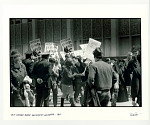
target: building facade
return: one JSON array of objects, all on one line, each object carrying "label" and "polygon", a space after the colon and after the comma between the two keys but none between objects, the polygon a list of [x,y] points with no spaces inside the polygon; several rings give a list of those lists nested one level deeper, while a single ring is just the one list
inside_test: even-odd
[{"label": "building facade", "polygon": [[77,50],[81,49],[79,45],[82,44],[88,43],[89,38],[92,38],[97,40],[101,42],[102,43],[102,47],[104,54],[104,56],[109,57],[122,56],[126,55],[128,51],[132,51],[134,48],[139,49],[141,46],[141,19],[139,18],[117,18],[113,19],[107,18],[91,18],[93,19],[87,18],[74,18],[68,19],[64,18],[50,19],[39,18],[35,19],[27,18],[29,19],[17,19],[11,18],[10,21],[10,50],[14,49],[18,49],[18,51],[22,54],[23,54],[30,49],[29,41],[40,38],[41,43],[42,47],[42,51],[44,51],[45,42],[53,42],[58,44],[59,50],[60,51],[62,50],[60,44],[60,40],[67,38],[71,38],[72,41],[74,45],[74,49]]}]

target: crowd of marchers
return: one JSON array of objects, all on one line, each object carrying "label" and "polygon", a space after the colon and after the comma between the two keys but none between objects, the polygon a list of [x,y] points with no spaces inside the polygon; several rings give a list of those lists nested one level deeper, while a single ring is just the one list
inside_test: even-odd
[{"label": "crowd of marchers", "polygon": [[[141,53],[138,51],[128,52],[126,59],[116,59],[112,60],[108,58],[103,62],[103,54],[102,50],[98,46],[93,52],[94,59],[93,61],[87,58],[85,59],[79,55],[80,56],[76,56],[72,53],[66,53],[64,61],[62,58],[59,59],[52,56],[49,53],[45,52],[38,53],[34,51],[29,51],[25,53],[25,59],[23,59],[21,54],[16,50],[11,51],[10,56],[10,107],[22,107],[26,106],[33,107],[50,107],[50,101],[54,101],[53,102],[54,107],[65,107],[64,100],[70,101],[70,106],[75,107],[77,103],[84,107],[94,107],[99,106],[104,107],[108,106],[108,103],[111,102],[111,106],[117,106],[117,102],[126,102],[132,99],[132,106],[142,106],[141,87]],[[58,89],[62,90],[61,91],[61,104],[59,105],[57,104],[58,98]]]}]

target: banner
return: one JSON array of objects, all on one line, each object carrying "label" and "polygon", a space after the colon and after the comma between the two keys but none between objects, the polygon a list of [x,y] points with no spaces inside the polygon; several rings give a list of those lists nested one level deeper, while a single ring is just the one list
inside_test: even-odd
[{"label": "banner", "polygon": [[101,42],[93,39],[91,38],[89,38],[89,42],[84,53],[84,56],[87,58],[92,59],[90,60],[94,61],[93,51],[94,51],[96,47],[100,47],[101,46]]},{"label": "banner", "polygon": [[40,39],[37,39],[33,40],[29,42],[30,44],[31,51],[41,52],[42,51]]},{"label": "banner", "polygon": [[66,53],[70,53],[74,51],[74,47],[72,42],[70,38],[66,39],[64,39],[60,41],[60,43],[64,52]]},{"label": "banner", "polygon": [[59,57],[58,52],[58,48],[57,44],[56,44],[52,42],[46,42],[45,45],[45,49],[44,50],[45,52],[49,52],[52,57],[58,58]]}]

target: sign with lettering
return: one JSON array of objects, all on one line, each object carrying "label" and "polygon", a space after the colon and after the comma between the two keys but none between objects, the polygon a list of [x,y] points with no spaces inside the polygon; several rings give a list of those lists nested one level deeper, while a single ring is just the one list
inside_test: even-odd
[{"label": "sign with lettering", "polygon": [[94,51],[96,47],[100,47],[101,46],[101,42],[93,39],[91,38],[89,38],[89,42],[84,53],[84,56],[87,58],[92,59],[90,60],[94,61],[93,51]]},{"label": "sign with lettering", "polygon": [[29,42],[30,44],[31,51],[41,52],[42,50],[41,46],[41,42],[40,39],[37,39],[33,40]]},{"label": "sign with lettering", "polygon": [[72,42],[70,38],[66,39],[64,39],[60,41],[60,43],[64,52],[66,53],[70,53],[74,51],[74,47]]},{"label": "sign with lettering", "polygon": [[45,45],[45,50],[43,51],[48,52],[49,52],[51,56],[58,57],[56,58],[60,57],[58,55],[58,45],[52,42],[46,42]]}]

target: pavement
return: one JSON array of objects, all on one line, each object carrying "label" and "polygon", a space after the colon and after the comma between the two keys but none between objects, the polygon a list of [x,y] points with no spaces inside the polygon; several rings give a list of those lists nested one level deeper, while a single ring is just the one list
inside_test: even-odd
[{"label": "pavement", "polygon": [[[128,99],[130,100],[126,102],[117,102],[116,107],[132,107],[132,99]],[[57,103],[57,107],[60,107],[61,103],[61,97],[62,93],[60,89],[58,89],[58,96],[57,101],[58,101]],[[65,99],[64,103],[64,107],[70,107],[71,104],[70,104],[69,100]],[[50,107],[53,107],[53,95],[51,92],[50,96],[51,94],[50,98],[51,102],[50,100]],[[78,107],[81,107],[80,103],[76,103],[77,108]],[[108,106],[111,106],[111,102],[109,102]]]}]

